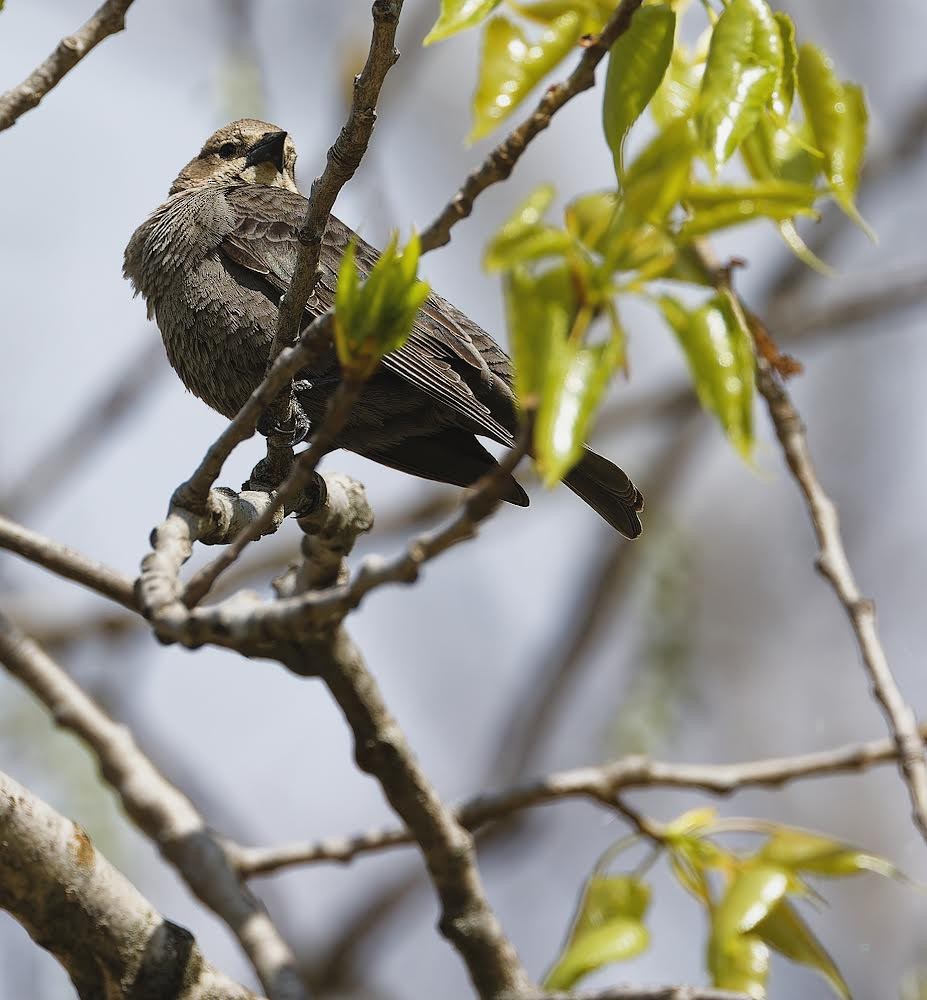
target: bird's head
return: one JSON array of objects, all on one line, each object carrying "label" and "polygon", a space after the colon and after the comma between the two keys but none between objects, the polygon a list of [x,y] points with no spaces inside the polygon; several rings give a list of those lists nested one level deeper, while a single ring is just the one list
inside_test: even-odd
[{"label": "bird's head", "polygon": [[253,119],[242,119],[233,122],[216,131],[205,143],[198,155],[185,166],[172,185],[170,194],[206,186],[225,186],[237,184],[256,184],[281,187],[296,191],[295,175],[296,151],[294,143],[287,133],[275,125]]}]

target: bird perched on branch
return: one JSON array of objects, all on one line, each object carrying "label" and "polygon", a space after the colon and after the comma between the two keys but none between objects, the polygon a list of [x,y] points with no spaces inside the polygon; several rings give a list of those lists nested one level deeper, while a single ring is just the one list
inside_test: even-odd
[{"label": "bird perched on branch", "polygon": [[[135,231],[126,249],[124,271],[158,322],[169,361],[188,389],[226,417],[234,416],[264,377],[281,297],[289,285],[300,245],[297,234],[308,204],[295,184],[296,147],[286,132],[271,124],[247,119],[231,123],[213,134],[173,182],[167,200]],[[488,334],[434,293],[425,301],[405,346],[387,355],[366,385],[337,441],[338,446],[417,477],[468,487],[493,468],[496,460],[477,440],[478,435],[511,447],[518,422],[511,360]],[[588,449],[564,482],[615,528],[631,539],[640,533],[641,495],[621,469]],[[356,240],[356,263],[362,275],[372,267],[378,253],[334,217],[330,217],[320,259],[321,278],[308,305],[304,326],[332,306],[339,263],[350,240]],[[320,420],[341,374],[333,345],[311,370],[299,372],[296,396],[300,424],[307,429]],[[502,494],[506,501],[526,507],[529,499],[513,477]]]}]

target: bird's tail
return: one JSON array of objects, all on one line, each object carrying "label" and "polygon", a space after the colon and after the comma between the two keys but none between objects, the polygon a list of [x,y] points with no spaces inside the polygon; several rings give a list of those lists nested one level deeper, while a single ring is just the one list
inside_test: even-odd
[{"label": "bird's tail", "polygon": [[565,484],[614,528],[631,540],[641,533],[642,527],[638,514],[643,508],[643,497],[623,471],[605,458],[587,449],[583,458],[564,480]]}]

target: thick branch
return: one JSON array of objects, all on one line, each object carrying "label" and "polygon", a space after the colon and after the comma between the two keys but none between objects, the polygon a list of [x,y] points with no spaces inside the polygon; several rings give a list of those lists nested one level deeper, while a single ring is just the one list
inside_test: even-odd
[{"label": "thick branch", "polygon": [[[675,764],[633,755],[600,767],[587,767],[554,773],[538,781],[491,794],[480,795],[455,808],[458,821],[471,830],[524,809],[568,799],[583,798],[612,808],[618,794],[633,789],[673,788],[697,790],[724,796],[752,787],[776,788],[795,780],[855,772],[898,759],[897,745],[889,738],[807,754],[724,765],[710,764]],[[242,875],[249,877],[292,865],[325,862],[348,862],[359,855],[415,842],[408,830],[392,828],[341,838],[269,848],[231,847],[233,861]],[[927,724],[920,728],[920,739],[927,739]]]},{"label": "thick branch", "polygon": [[487,901],[476,862],[472,837],[457,821],[452,810],[443,803],[421,769],[403,733],[383,701],[375,681],[343,628],[339,628],[331,642],[305,645],[287,656],[287,665],[297,673],[318,673],[328,686],[354,734],[357,766],[377,779],[395,812],[402,818],[420,848],[442,907],[439,929],[463,958],[479,996],[485,1000],[520,997],[531,987],[527,975]]},{"label": "thick branch", "polygon": [[364,561],[353,579],[318,591],[312,590],[270,603],[251,601],[244,605],[237,595],[215,605],[196,609],[172,626],[174,637],[192,646],[212,641],[224,645],[231,634],[260,636],[261,640],[283,640],[312,637],[344,619],[370,591],[391,583],[411,583],[417,579],[422,565],[457,544],[475,536],[479,525],[497,509],[504,484],[527,451],[530,440],[530,421],[526,421],[520,432],[518,440],[495,469],[485,476],[468,495],[463,505],[443,526],[415,537],[405,549],[392,558],[370,557]]},{"label": "thick branch", "polygon": [[197,897],[231,927],[252,963],[271,1000],[306,1000],[307,994],[295,970],[295,960],[258,899],[240,881],[229,858],[191,802],[164,778],[136,745],[129,731],[110,718],[27,636],[0,614],[0,661],[49,709],[57,724],[78,736],[97,757],[102,775],[119,796],[125,810],[136,826],[156,843],[163,856],[178,870]]},{"label": "thick branch", "polygon": [[164,919],[127,879],[98,852],[83,829],[61,815],[5,774],[0,773],[0,906],[20,922],[39,945],[51,952],[66,970],[82,1000],[97,1000],[102,997],[169,997],[178,1000],[257,1000],[254,994],[218,972],[203,957],[190,932]]},{"label": "thick branch", "polygon": [[0,96],[0,131],[7,129],[15,123],[20,116],[38,105],[44,96],[97,45],[106,38],[124,29],[126,12],[134,0],[107,0],[87,22],[75,33],[62,39],[53,53],[20,84]]},{"label": "thick branch", "polygon": [[553,115],[574,97],[593,86],[595,81],[595,70],[614,42],[629,28],[633,14],[641,6],[642,0],[622,0],[601,33],[587,45],[576,67],[567,79],[547,89],[532,115],[508,135],[505,140],[492,150],[481,165],[468,176],[461,188],[435,219],[424,231],[421,238],[422,253],[448,244],[452,227],[471,214],[475,199],[487,188],[508,178],[518,160],[535,137],[549,126]]}]

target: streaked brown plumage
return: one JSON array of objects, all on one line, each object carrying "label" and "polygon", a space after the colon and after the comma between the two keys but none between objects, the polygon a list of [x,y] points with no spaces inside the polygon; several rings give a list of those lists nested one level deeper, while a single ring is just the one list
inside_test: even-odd
[{"label": "streaked brown plumage", "polygon": [[[296,235],[307,204],[294,185],[295,147],[285,132],[267,123],[248,119],[234,122],[215,133],[175,180],[168,198],[134,233],[126,249],[124,272],[144,298],[160,329],[170,363],[191,391],[225,416],[234,416],[264,375],[280,297],[289,284],[299,244]],[[496,464],[476,435],[510,446],[517,423],[510,359],[493,339],[447,301],[432,293],[422,309],[407,344],[386,357],[364,390],[337,444],[386,465],[425,478],[467,487]],[[619,531],[632,539],[640,533],[641,496],[624,472],[588,449],[565,483]],[[322,277],[307,308],[306,323],[332,305],[338,266],[349,239],[357,239],[357,266],[365,274],[376,260],[376,251],[333,216],[327,230],[320,262]],[[340,375],[333,346],[313,371],[301,371],[297,402],[309,424],[319,420]],[[523,489],[512,478],[503,499],[527,506]]]}]

